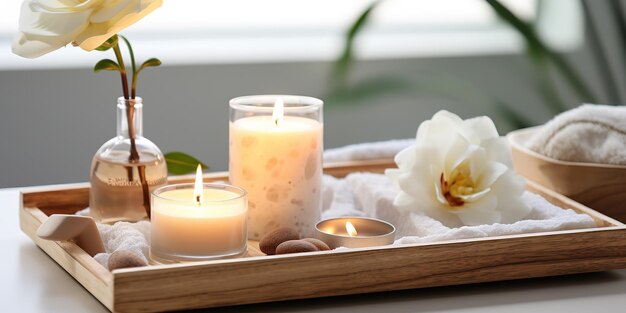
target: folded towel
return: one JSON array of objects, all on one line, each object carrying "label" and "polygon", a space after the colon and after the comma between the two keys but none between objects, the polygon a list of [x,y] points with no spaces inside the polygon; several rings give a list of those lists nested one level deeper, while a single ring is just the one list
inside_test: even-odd
[{"label": "folded towel", "polygon": [[[112,225],[96,223],[105,247],[105,253],[98,253],[93,257],[96,261],[108,269],[108,260],[111,253],[120,250],[129,250],[134,252],[148,263],[149,259],[150,225],[150,221],[140,221],[135,223],[125,222],[118,222]],[[86,216],[90,216],[90,209],[86,208],[75,213],[77,215]]]},{"label": "folded towel", "polygon": [[551,158],[564,161],[622,165],[626,165],[626,116],[626,107],[622,106],[592,105],[586,104],[558,115],[542,127],[528,143],[530,149]]},{"label": "folded towel", "polygon": [[135,252],[148,263],[149,257],[150,221],[140,221],[135,223],[123,222],[118,222],[112,225],[98,223],[97,225],[104,243],[106,253],[100,253],[94,256],[94,259],[108,269],[108,260],[111,253],[120,250],[129,250]]},{"label": "folded towel", "polygon": [[[553,205],[540,196],[526,191],[522,198],[533,210],[522,220],[512,224],[499,224],[471,226],[450,225],[453,221],[439,221],[422,214],[399,211],[393,204],[394,199],[397,192],[384,175],[368,173],[355,173],[347,176],[344,181],[340,192],[334,192],[338,199],[339,204],[335,207],[333,198],[323,214],[325,218],[355,215],[363,215],[378,218],[389,222],[396,226],[396,244],[419,243],[433,242],[457,239],[475,238],[563,230],[596,227],[595,221],[589,216],[585,214],[579,214],[570,209],[562,209]],[[348,189],[352,192],[354,206],[342,212],[338,207],[346,207],[344,200],[347,196]],[[354,215],[355,211],[360,213]]]}]

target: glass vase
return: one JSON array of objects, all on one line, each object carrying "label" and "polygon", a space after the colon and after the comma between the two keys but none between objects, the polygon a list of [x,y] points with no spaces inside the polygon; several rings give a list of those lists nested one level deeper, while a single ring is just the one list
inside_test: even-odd
[{"label": "glass vase", "polygon": [[101,223],[114,223],[118,221],[137,221],[148,218],[150,213],[150,195],[153,190],[165,184],[167,180],[167,167],[163,154],[155,144],[143,136],[143,129],[142,114],[143,106],[141,98],[127,99],[120,97],[117,103],[117,136],[104,143],[93,157],[90,174],[91,187],[90,192],[90,211],[92,216]]}]

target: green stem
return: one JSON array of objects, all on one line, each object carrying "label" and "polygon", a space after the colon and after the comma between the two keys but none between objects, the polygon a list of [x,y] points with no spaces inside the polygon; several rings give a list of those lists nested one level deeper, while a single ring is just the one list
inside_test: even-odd
[{"label": "green stem", "polygon": [[[136,145],[136,134],[134,124],[135,107],[134,107],[136,76],[136,68],[134,56],[132,49],[126,39],[122,37],[126,42],[129,48],[133,73],[133,84],[131,97],[129,99],[128,82],[126,70],[121,52],[118,44],[112,46],[119,64],[122,81],[124,96],[126,101],[128,132],[130,143],[130,150],[129,161],[131,164],[135,163],[139,163],[140,159]],[[143,206],[149,219],[150,218],[151,208],[150,209],[149,186],[146,178],[145,165],[137,165],[140,182],[142,187]],[[132,181],[132,167],[129,167],[129,180]]]},{"label": "green stem", "polygon": [[126,44],[129,51],[129,53],[131,61],[131,66],[133,77],[132,76],[131,89],[131,98],[135,100],[136,94],[136,90],[138,74],[136,64],[134,53],[134,52],[130,43],[126,37],[120,35],[120,36],[124,41]]},{"label": "green stem", "polygon": [[122,55],[118,44],[112,47],[114,51],[119,64],[122,81],[124,97],[126,99],[127,115],[128,133],[130,141],[130,152],[129,161],[132,163],[137,163],[139,160],[139,155],[136,146],[134,122],[133,123],[134,111],[134,103],[130,101],[128,87],[128,83],[126,71]]},{"label": "green stem", "polygon": [[118,62],[120,68],[120,72],[124,97],[124,98],[128,100],[129,99],[128,82],[126,71],[122,55],[118,44],[116,44],[113,47],[114,52]]}]

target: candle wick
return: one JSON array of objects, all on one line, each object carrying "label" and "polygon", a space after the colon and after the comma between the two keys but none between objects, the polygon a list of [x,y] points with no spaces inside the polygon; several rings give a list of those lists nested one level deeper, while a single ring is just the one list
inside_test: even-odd
[{"label": "candle wick", "polygon": [[200,195],[196,195],[196,201],[199,206],[201,203],[201,197]]}]

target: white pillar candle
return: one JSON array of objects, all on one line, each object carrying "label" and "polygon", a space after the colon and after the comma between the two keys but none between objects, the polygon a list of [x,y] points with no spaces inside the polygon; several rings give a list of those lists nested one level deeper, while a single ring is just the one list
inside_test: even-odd
[{"label": "white pillar candle", "polygon": [[200,171],[200,177],[196,179],[196,184],[182,184],[165,186],[155,190],[152,197],[151,226],[151,258],[158,262],[169,262],[201,260],[238,255],[245,252],[247,244],[247,205],[245,191],[237,187],[220,184],[202,184]]},{"label": "white pillar candle", "polygon": [[323,140],[322,101],[316,98],[293,96],[252,96],[231,99],[230,146],[230,182],[247,190],[249,197],[249,217],[248,236],[252,239],[258,240],[266,233],[278,227],[292,227],[304,236],[312,236],[321,212],[321,185]]}]

